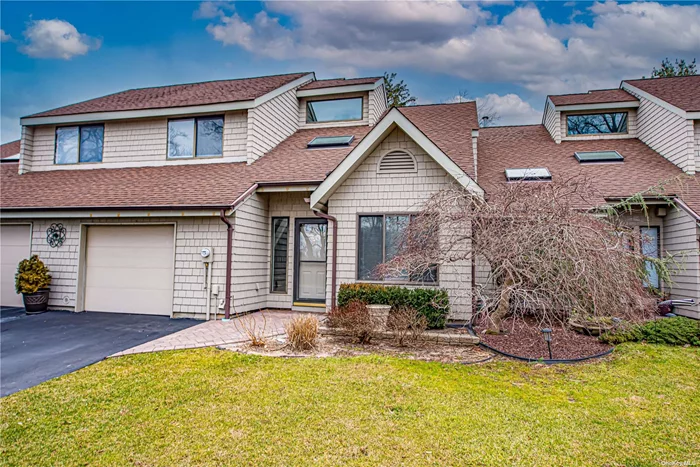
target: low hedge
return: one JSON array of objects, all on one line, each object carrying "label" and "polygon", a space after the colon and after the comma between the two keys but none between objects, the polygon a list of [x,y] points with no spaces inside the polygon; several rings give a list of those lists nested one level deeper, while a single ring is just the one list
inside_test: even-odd
[{"label": "low hedge", "polygon": [[626,342],[644,342],[656,344],[700,346],[700,322],[695,320],[683,317],[675,317],[671,318],[665,318],[652,321],[639,325],[635,325],[627,329],[611,333],[604,334],[600,338],[601,341],[614,345]]},{"label": "low hedge", "polygon": [[447,292],[443,289],[410,288],[398,286],[386,286],[375,284],[366,284],[357,283],[353,284],[341,284],[337,300],[339,306],[345,306],[351,301],[357,299],[369,304],[384,305],[389,305],[394,308],[404,306],[413,308],[426,317],[428,328],[433,329],[444,328],[449,310],[449,300]]}]

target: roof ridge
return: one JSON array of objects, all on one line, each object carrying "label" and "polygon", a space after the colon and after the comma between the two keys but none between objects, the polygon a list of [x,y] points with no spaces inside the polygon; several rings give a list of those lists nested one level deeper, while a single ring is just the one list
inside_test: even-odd
[{"label": "roof ridge", "polygon": [[240,81],[252,79],[269,78],[283,76],[300,75],[311,74],[315,72],[295,72],[293,73],[283,73],[277,74],[246,77],[237,78],[221,79],[200,81],[154,86],[147,86],[135,88],[131,88],[120,92],[106,95],[100,97],[105,97],[109,95],[118,94],[121,92],[126,92],[147,89],[168,88],[170,87],[183,86],[221,82]]},{"label": "roof ridge", "polygon": [[675,76],[663,77],[656,77],[629,79],[623,79],[622,82],[643,81],[649,81],[664,80],[680,78],[700,78],[700,74],[696,74],[694,75]]},{"label": "roof ridge", "polygon": [[471,101],[459,102],[452,102],[438,103],[422,104],[418,104],[402,106],[393,106],[391,107],[399,109],[406,108],[422,107],[435,106],[443,106],[454,105],[471,104],[475,104],[477,100],[469,100]]},{"label": "roof ridge", "polygon": [[489,127],[481,127],[480,130],[500,129],[507,128],[528,127],[532,127],[536,126],[543,127],[545,126],[541,123],[534,123],[530,124],[526,124],[504,125],[497,125]]}]

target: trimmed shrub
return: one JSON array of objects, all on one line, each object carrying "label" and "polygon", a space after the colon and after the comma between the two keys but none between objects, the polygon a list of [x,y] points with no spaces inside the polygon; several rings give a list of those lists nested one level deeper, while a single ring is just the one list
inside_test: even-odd
[{"label": "trimmed shrub", "polygon": [[685,345],[700,346],[700,321],[698,321],[683,317],[674,317],[672,318],[665,318],[652,321],[615,332],[605,334],[599,337],[601,341],[614,345],[626,342],[645,342],[655,344],[680,345]]},{"label": "trimmed shrub", "polygon": [[355,284],[341,284],[338,296],[338,305],[343,307],[353,300],[360,300],[366,304],[387,305],[392,306],[392,311],[400,307],[411,307],[426,318],[428,328],[433,329],[444,328],[449,310],[449,300],[447,292],[443,289],[410,288],[398,286],[386,286],[374,284],[353,283]]},{"label": "trimmed shrub", "polygon": [[28,259],[24,259],[19,263],[15,277],[15,289],[17,293],[26,293],[24,294],[34,293],[41,289],[49,287],[51,280],[51,276],[48,269],[37,255],[33,255]]}]

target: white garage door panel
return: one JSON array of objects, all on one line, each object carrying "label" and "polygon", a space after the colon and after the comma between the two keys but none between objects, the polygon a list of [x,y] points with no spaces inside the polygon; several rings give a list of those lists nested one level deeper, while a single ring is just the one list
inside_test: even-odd
[{"label": "white garage door panel", "polygon": [[14,282],[14,276],[16,272],[19,261],[30,256],[30,225],[6,225],[0,227],[0,304],[4,306],[23,306],[21,295],[15,293]]},{"label": "white garage door panel", "polygon": [[101,311],[148,314],[170,315],[173,291],[173,265],[174,243],[172,226],[89,226],[87,238],[87,249],[85,309],[89,311]]}]

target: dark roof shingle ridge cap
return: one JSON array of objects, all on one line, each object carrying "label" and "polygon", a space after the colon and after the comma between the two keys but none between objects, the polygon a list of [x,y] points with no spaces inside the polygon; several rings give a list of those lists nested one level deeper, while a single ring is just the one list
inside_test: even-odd
[{"label": "dark roof shingle ridge cap", "polygon": [[470,104],[474,104],[477,102],[474,100],[468,100],[470,101],[458,102],[450,102],[438,103],[418,104],[402,106],[392,106],[389,108],[396,108],[397,110],[413,108],[418,107],[443,106],[458,105]]},{"label": "dark roof shingle ridge cap", "polygon": [[497,125],[489,127],[481,127],[480,130],[484,130],[501,129],[509,128],[530,127],[541,127],[545,128],[545,125],[544,125],[540,123],[532,123],[528,124],[524,124],[502,125]]},{"label": "dark roof shingle ridge cap", "polygon": [[348,81],[359,80],[370,79],[374,79],[378,80],[384,78],[381,76],[365,76],[367,77],[362,77],[348,78],[344,77],[330,78],[317,79],[313,82],[334,81],[339,80]]},{"label": "dark roof shingle ridge cap", "polygon": [[652,77],[644,78],[626,79],[622,80],[623,84],[625,82],[629,83],[630,82],[657,81],[658,80],[667,80],[681,78],[696,78],[700,79],[700,74],[693,75],[676,76],[662,77]]}]

